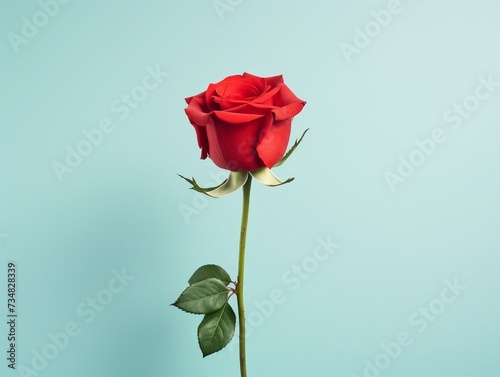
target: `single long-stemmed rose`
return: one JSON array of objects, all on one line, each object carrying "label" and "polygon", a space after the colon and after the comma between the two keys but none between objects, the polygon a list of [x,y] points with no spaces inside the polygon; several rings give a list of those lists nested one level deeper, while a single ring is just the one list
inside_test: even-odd
[{"label": "single long-stemmed rose", "polygon": [[252,178],[266,186],[277,186],[291,182],[293,178],[282,181],[275,176],[271,169],[282,164],[292,153],[299,144],[307,131],[298,139],[289,151],[285,154],[290,137],[292,120],[302,109],[306,102],[300,99],[285,85],[282,76],[260,77],[245,73],[241,75],[230,76],[217,83],[209,85],[206,91],[185,99],[188,105],[185,111],[195,130],[202,160],[210,157],[217,166],[230,171],[228,178],[218,186],[206,188],[200,187],[194,178],[190,179],[180,176],[192,184],[192,189],[212,197],[220,197],[235,191],[243,186],[243,202],[239,249],[239,255],[237,279],[233,282],[226,270],[214,265],[206,265],[199,268],[188,281],[189,285],[173,305],[187,312],[205,315],[198,329],[198,338],[200,347],[204,356],[217,352],[226,346],[234,335],[236,316],[228,301],[234,293],[237,298],[239,326],[240,362],[241,377],[246,377],[244,289],[244,271],[246,239]]}]

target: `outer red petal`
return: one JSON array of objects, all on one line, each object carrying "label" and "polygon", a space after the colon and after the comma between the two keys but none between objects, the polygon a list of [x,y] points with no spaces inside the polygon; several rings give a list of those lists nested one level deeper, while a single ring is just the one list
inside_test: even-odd
[{"label": "outer red petal", "polygon": [[265,78],[258,76],[250,74],[246,72],[245,72],[241,75],[245,78],[253,79],[258,81],[264,86],[266,78]]},{"label": "outer red petal", "polygon": [[267,77],[266,79],[266,82],[273,87],[279,86],[279,85],[284,83],[282,75],[278,75],[276,76]]},{"label": "outer red petal", "polygon": [[203,94],[199,94],[201,95],[187,98],[188,106],[185,110],[186,115],[187,115],[190,122],[195,129],[198,144],[201,149],[201,159],[205,159],[208,155],[209,147],[207,135],[206,130],[206,125],[209,119],[209,115],[204,112]]},{"label": "outer red petal", "polygon": [[266,125],[263,130],[261,139],[257,147],[257,151],[259,156],[268,168],[272,168],[275,164],[279,162],[284,155],[290,138],[292,118],[281,121],[274,121],[271,114],[266,121]]},{"label": "outer red petal", "polygon": [[306,103],[306,102],[300,99],[283,83],[279,92],[274,98],[274,105],[279,108],[273,111],[275,115],[277,120],[282,120],[297,115],[302,109]]},{"label": "outer red petal", "polygon": [[196,124],[201,126],[205,126],[208,120],[209,115],[206,110],[205,105],[203,101],[203,95],[199,95],[194,97],[189,98],[188,107],[184,110],[190,121]]},{"label": "outer red petal", "polygon": [[285,120],[293,117],[298,114],[302,110],[306,103],[305,101],[301,101],[303,102],[299,102],[291,104],[272,110],[272,112],[275,116],[275,120],[278,121]]},{"label": "outer red petal", "polygon": [[260,131],[262,127],[263,119],[260,117],[249,122],[241,123],[237,125],[217,119],[210,119],[207,126],[207,134],[210,147],[209,153],[210,157],[214,162],[219,167],[233,171],[254,171],[265,167],[265,165],[256,152],[256,147]]}]

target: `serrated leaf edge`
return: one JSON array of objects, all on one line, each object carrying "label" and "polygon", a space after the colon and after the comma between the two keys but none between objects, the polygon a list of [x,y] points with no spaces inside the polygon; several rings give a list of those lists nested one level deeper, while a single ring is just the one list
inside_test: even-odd
[{"label": "serrated leaf edge", "polygon": [[[227,286],[228,285],[232,282],[231,278],[229,274],[225,269],[218,265],[214,264],[208,264],[201,266],[198,268],[196,270],[191,276],[189,280],[188,279],[188,284],[191,286],[193,284],[212,278],[219,280]],[[220,279],[216,277],[210,277],[202,280],[196,281],[198,282],[191,283],[191,280],[196,273],[201,269],[208,266],[214,266],[219,268],[226,274],[229,279],[227,282],[224,280]]]},{"label": "serrated leaf edge", "polygon": [[[227,288],[226,284],[222,281],[220,279],[214,278],[208,278],[210,279],[205,279],[201,281],[188,286],[179,296],[175,302],[170,305],[176,307],[184,312],[192,314],[198,314],[196,315],[204,314],[204,315],[213,313],[221,309],[219,308],[218,308],[210,312],[205,313],[189,311],[184,309],[179,306],[178,305],[179,300],[186,291],[194,286],[203,282],[206,282],[206,280],[213,280],[217,281],[221,283]],[[218,295],[222,295],[224,293],[222,292],[218,293],[216,293],[205,296],[201,299]],[[231,292],[229,291],[231,290],[227,289],[227,293]],[[224,303],[227,303],[227,298],[226,296],[226,302]],[[226,304],[222,304],[224,305],[220,307],[222,307]]]},{"label": "serrated leaf edge", "polygon": [[[236,315],[233,308],[231,306],[227,301],[224,306],[219,309],[221,312],[217,322],[217,326],[219,324],[222,317],[227,307],[232,311],[235,320],[233,326],[234,324],[234,329],[232,335],[224,346],[218,350],[210,353],[205,354],[201,345],[199,335],[199,331],[198,334],[198,343],[203,355],[203,358],[218,352],[225,348],[231,341],[233,338],[235,333],[236,321]],[[211,341],[215,335],[215,331],[214,331],[211,337]],[[202,323],[201,322],[199,326],[198,327],[198,331],[199,329]],[[215,327],[216,330],[218,326]],[[212,314],[214,313],[209,313]]]}]

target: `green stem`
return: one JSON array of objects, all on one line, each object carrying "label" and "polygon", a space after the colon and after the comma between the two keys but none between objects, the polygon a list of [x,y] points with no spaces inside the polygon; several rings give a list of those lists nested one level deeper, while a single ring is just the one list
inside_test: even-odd
[{"label": "green stem", "polygon": [[246,182],[243,187],[243,202],[241,226],[239,249],[238,276],[236,294],[237,294],[237,298],[239,321],[239,343],[240,365],[241,377],[247,377],[246,366],[245,326],[245,322],[244,301],[243,297],[244,277],[245,251],[249,209],[250,201],[250,193],[252,178],[250,173]]}]

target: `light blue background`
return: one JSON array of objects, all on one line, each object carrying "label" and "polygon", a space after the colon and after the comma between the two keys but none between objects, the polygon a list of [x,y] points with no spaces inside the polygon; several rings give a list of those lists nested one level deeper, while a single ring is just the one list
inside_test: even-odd
[{"label": "light blue background", "polygon": [[[24,16],[30,19],[41,9],[39,3],[2,1],[0,7],[1,43],[0,234],[0,281],[5,282],[8,259],[18,263],[18,365],[31,367],[32,353],[50,342],[47,334],[61,332],[68,322],[76,322],[81,331],[38,375],[44,377],[239,376],[236,347],[202,359],[195,336],[200,319],[169,306],[184,288],[191,273],[201,264],[220,263],[234,276],[236,271],[241,192],[219,200],[201,201],[176,174],[196,177],[201,183],[212,184],[220,171],[209,160],[201,161],[193,130],[184,115],[184,97],[202,92],[209,83],[243,71],[263,76],[283,74],[290,88],[309,103],[293,122],[293,139],[309,126],[310,132],[292,158],[275,173],[281,177],[296,176],[294,183],[275,189],[253,185],[247,260],[246,302],[249,314],[277,288],[286,298],[252,333],[247,344],[249,377],[294,376],[343,377],[364,376],[365,360],[373,361],[383,352],[380,344],[393,342],[406,330],[414,341],[379,375],[386,377],[497,377],[500,346],[499,136],[499,87],[455,130],[443,120],[443,113],[475,92],[479,77],[500,79],[499,1],[401,1],[402,11],[348,63],[341,49],[342,42],[353,44],[356,31],[374,19],[371,12],[386,9],[388,1],[235,1],[220,18],[211,1],[144,1],[68,2],[16,54],[7,34],[20,34]],[[416,148],[413,140],[428,138],[437,126],[444,129],[448,138],[393,192],[383,176],[388,171],[397,172],[399,154],[406,157]],[[104,118],[112,119],[115,129],[60,183],[51,165],[66,159],[66,146],[75,147]],[[114,270],[125,271],[135,277],[90,324],[75,312],[80,304],[106,288]],[[111,110],[111,103],[140,85],[149,67],[170,73],[124,120]],[[468,287],[422,333],[408,322],[414,313],[439,299],[447,278]],[[309,260],[321,237],[341,245],[329,259],[318,264],[296,291],[282,274]],[[1,323],[5,323],[6,285],[0,283]],[[7,350],[6,325],[0,328],[0,349]],[[8,369],[2,357],[0,375],[21,375]],[[186,220],[179,209],[188,207],[197,211]]]}]

